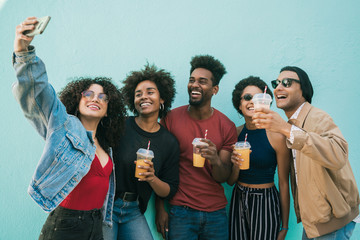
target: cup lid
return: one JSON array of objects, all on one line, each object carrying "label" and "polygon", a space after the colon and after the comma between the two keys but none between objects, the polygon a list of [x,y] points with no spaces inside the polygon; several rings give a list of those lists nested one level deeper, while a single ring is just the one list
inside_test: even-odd
[{"label": "cup lid", "polygon": [[140,148],[136,153],[139,155],[141,155],[145,157],[146,158],[154,158],[154,154],[152,150],[148,150],[143,148]]},{"label": "cup lid", "polygon": [[245,141],[239,141],[241,142],[236,142],[235,144],[235,148],[251,148],[251,146],[249,142],[248,141],[244,142]]},{"label": "cup lid", "polygon": [[267,94],[262,93],[258,93],[254,95],[253,98],[254,99],[263,99],[272,101],[272,99],[270,95],[266,93]]},{"label": "cup lid", "polygon": [[204,138],[194,138],[194,139],[192,143],[193,145],[200,146],[209,146],[208,143],[200,141]]}]

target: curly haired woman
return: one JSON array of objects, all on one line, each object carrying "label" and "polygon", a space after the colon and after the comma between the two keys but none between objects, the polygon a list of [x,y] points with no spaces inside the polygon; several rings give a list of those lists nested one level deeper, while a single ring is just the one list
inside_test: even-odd
[{"label": "curly haired woman", "polygon": [[[240,81],[235,87],[232,94],[233,107],[245,118],[245,124],[237,127],[238,141],[243,141],[246,133],[248,142],[251,144],[250,165],[250,169],[246,170],[239,170],[239,165],[243,164],[241,157],[234,150],[231,159],[233,166],[232,173],[227,181],[229,185],[235,185],[232,195],[229,214],[230,214],[230,222],[229,233],[230,239],[244,239],[248,240],[267,239],[278,240],[285,239],[288,230],[289,208],[289,181],[290,153],[285,144],[285,139],[282,135],[261,129],[257,129],[252,122],[252,117],[254,114],[254,105],[252,99],[255,93],[263,93],[267,86],[265,82],[258,77],[251,76]],[[279,187],[279,191],[275,188],[274,179],[276,168],[278,168]],[[271,91],[267,90],[268,94],[272,95]]]},{"label": "curly haired woman", "polygon": [[[149,200],[152,192],[163,198],[171,198],[177,190],[178,184],[178,171],[179,147],[176,138],[158,123],[158,119],[165,116],[171,107],[172,102],[175,94],[174,81],[169,73],[162,69],[158,69],[154,66],[147,65],[143,70],[132,72],[124,81],[123,93],[130,111],[134,112],[135,116],[127,118],[126,122],[124,135],[120,138],[119,145],[114,150],[114,157],[116,177],[116,192],[113,216],[113,228],[105,227],[103,228],[105,240],[116,239],[136,240],[141,239],[153,239],[152,235],[144,215]],[[139,148],[147,148],[150,140],[150,148],[154,153],[154,157],[151,161],[147,161],[148,166],[139,166],[147,171],[143,175],[144,178],[135,178],[135,165],[136,153]]]},{"label": "curly haired woman", "polygon": [[81,78],[69,83],[63,90],[58,98],[53,88],[49,82],[44,63],[35,54],[35,48],[29,45],[34,38],[25,35],[24,31],[33,29],[38,20],[32,16],[16,27],[16,35],[14,43],[14,54],[13,59],[18,81],[14,84],[13,91],[26,117],[45,140],[45,147],[28,190],[30,195],[45,211],[50,213],[42,229],[39,239],[103,239],[102,228],[102,222],[111,225],[111,216],[115,190],[114,175],[112,157],[112,149],[116,144],[121,132],[126,113],[120,91],[106,78]]}]

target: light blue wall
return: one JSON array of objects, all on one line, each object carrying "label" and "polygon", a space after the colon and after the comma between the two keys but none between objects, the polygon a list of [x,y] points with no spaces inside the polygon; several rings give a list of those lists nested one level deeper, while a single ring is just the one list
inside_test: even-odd
[{"label": "light blue wall", "polygon": [[[360,4],[359,0],[335,1],[331,0],[273,1],[233,0],[188,0],[176,1],[154,0],[134,0],[130,1],[116,0],[101,1],[89,0],[56,1],[34,0],[14,0],[5,2],[0,11],[0,82],[1,109],[0,128],[1,135],[0,150],[0,240],[36,239],[47,215],[30,199],[25,191],[41,154],[44,143],[23,116],[11,93],[11,85],[15,78],[11,62],[15,26],[28,16],[40,16],[51,15],[52,19],[43,36],[37,37],[33,43],[37,48],[37,54],[45,61],[50,80],[56,89],[60,90],[71,77],[87,75],[91,76],[102,75],[111,77],[119,84],[129,71],[139,69],[148,61],[172,72],[176,80],[177,94],[174,107],[186,104],[188,100],[186,90],[190,58],[196,54],[210,54],[220,59],[227,68],[228,72],[220,83],[220,93],[213,98],[213,105],[224,113],[238,125],[243,123],[232,106],[231,93],[234,86],[239,80],[250,75],[257,75],[269,82],[277,77],[279,69],[285,65],[298,65],[309,73],[315,90],[314,105],[328,112],[339,126],[349,143],[349,157],[358,183],[360,178],[358,157],[360,153],[359,103],[360,89],[360,19],[359,14]],[[301,224],[297,224],[291,208],[290,229],[287,239],[299,239],[302,231]],[[154,215],[151,204],[146,214],[149,223],[153,225]],[[360,227],[358,226],[352,239],[360,239]],[[226,187],[227,193],[230,197],[230,187]]]}]

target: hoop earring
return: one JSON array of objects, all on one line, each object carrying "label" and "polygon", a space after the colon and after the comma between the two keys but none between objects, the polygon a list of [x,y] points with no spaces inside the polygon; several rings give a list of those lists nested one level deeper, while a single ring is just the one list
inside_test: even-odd
[{"label": "hoop earring", "polygon": [[160,105],[160,111],[163,111],[164,109],[164,104],[162,102]]},{"label": "hoop earring", "polygon": [[242,115],[238,112],[239,119],[241,120],[243,117],[243,115]]}]

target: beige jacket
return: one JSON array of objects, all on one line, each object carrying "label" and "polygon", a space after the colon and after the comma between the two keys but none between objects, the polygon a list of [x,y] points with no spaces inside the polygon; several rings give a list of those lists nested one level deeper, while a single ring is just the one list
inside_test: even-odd
[{"label": "beige jacket", "polygon": [[305,131],[294,131],[294,141],[292,145],[288,140],[286,145],[292,149],[296,149],[296,166],[298,183],[296,184],[294,167],[294,163],[291,164],[291,182],[295,211],[298,222],[302,221],[307,237],[312,238],[327,234],[343,227],[355,218],[359,213],[359,193],[351,167],[348,158],[348,145],[339,129],[328,114],[306,102],[296,120],[292,119],[288,121]]}]

